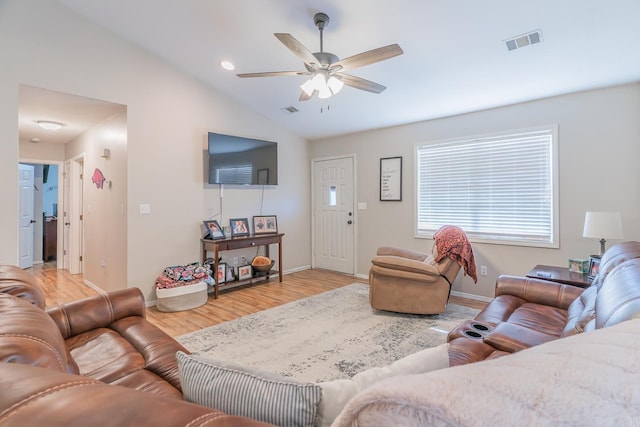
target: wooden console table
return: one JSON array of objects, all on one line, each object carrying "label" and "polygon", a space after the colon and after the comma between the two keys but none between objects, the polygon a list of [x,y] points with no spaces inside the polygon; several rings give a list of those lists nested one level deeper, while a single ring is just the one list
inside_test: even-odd
[{"label": "wooden console table", "polygon": [[584,288],[591,286],[591,281],[586,273],[579,273],[570,271],[569,268],[544,265],[536,265],[532,270],[527,273],[526,277],[531,278],[543,279],[559,283],[571,285]]},{"label": "wooden console table", "polygon": [[[218,269],[220,252],[224,251],[247,248],[265,246],[265,256],[269,258],[269,248],[272,243],[278,246],[278,272],[279,282],[282,282],[282,239],[283,233],[277,234],[253,235],[252,236],[228,238],[215,240],[209,239],[201,239],[201,260],[204,265],[207,251],[214,251],[214,266],[212,274],[215,282],[214,289],[214,298],[218,298],[219,288],[218,274],[217,273]],[[233,282],[229,287],[252,283],[259,280],[268,280],[270,276],[276,273],[273,269],[269,274],[262,276],[240,281]]]}]

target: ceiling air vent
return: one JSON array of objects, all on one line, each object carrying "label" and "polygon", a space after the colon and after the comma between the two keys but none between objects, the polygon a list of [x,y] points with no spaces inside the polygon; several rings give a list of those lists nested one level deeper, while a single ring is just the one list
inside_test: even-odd
[{"label": "ceiling air vent", "polygon": [[298,112],[299,110],[293,106],[287,106],[289,107],[285,107],[281,108],[282,111],[286,113],[292,114]]},{"label": "ceiling air vent", "polygon": [[516,36],[512,38],[505,41],[506,46],[509,51],[516,50],[516,49],[535,44],[542,42],[542,35],[541,30],[535,30],[535,31],[528,33]]}]

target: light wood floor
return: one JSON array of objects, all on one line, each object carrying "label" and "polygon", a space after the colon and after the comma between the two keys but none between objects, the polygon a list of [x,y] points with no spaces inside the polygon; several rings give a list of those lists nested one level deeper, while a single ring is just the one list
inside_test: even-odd
[{"label": "light wood floor", "polygon": [[[191,332],[226,321],[351,284],[355,282],[367,282],[354,276],[322,270],[311,269],[284,275],[282,284],[275,279],[268,282],[221,292],[217,300],[210,295],[207,304],[191,310],[171,313],[160,312],[154,307],[147,309],[147,319],[171,336],[176,336]],[[53,262],[33,266],[29,271],[39,277],[46,296],[47,306],[53,306],[97,294],[97,292],[83,283],[82,275],[71,275],[67,270],[57,270]],[[483,308],[486,304],[482,302],[454,297],[450,297],[452,302],[476,308]]]}]

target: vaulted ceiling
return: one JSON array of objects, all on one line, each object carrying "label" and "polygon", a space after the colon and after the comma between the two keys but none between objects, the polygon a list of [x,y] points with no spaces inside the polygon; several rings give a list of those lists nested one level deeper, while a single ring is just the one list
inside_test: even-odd
[{"label": "vaulted ceiling", "polygon": [[[467,0],[214,0],[57,0],[83,16],[123,38],[159,56],[176,67],[306,138],[313,139],[453,115],[546,97],[640,80],[640,1],[634,0],[495,0],[489,1]],[[234,74],[266,71],[305,70],[302,62],[275,37],[273,33],[289,33],[312,52],[320,51],[319,33],[313,21],[315,12],[325,12],[331,19],[324,32],[324,50],[343,58],[393,43],[399,43],[405,54],[348,72],[388,87],[384,92],[375,94],[345,86],[341,92],[325,100],[298,101],[304,76],[292,76],[240,79]],[[509,51],[506,41],[536,31],[541,32],[540,42]],[[219,67],[220,60],[231,60],[237,68],[230,72]],[[295,107],[296,113],[283,112],[286,107]]]}]

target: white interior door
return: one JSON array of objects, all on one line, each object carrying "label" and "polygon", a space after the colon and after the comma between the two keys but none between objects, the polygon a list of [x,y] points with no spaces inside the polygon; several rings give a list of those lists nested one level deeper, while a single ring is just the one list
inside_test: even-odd
[{"label": "white interior door", "polygon": [[[69,270],[70,268],[70,215],[69,217],[71,199],[70,201],[71,187],[70,183],[71,181],[71,161],[67,161],[64,163],[63,182],[63,195],[62,212],[63,234],[63,241],[62,245],[63,249],[63,264],[62,268]],[[60,215],[60,208],[59,213]]]},{"label": "white interior door", "polygon": [[69,270],[71,274],[79,274],[83,273],[83,157],[78,157],[71,162],[70,193],[70,203],[67,211],[69,214]]},{"label": "white interior door", "polygon": [[20,268],[30,268],[33,264],[33,254],[34,224],[36,222],[34,216],[34,174],[35,168],[31,165],[19,164],[19,258],[18,263]]},{"label": "white interior door", "polygon": [[354,157],[348,157],[313,161],[313,267],[321,268],[350,274],[354,274],[354,243],[355,225],[354,196],[355,189],[354,178]]}]

